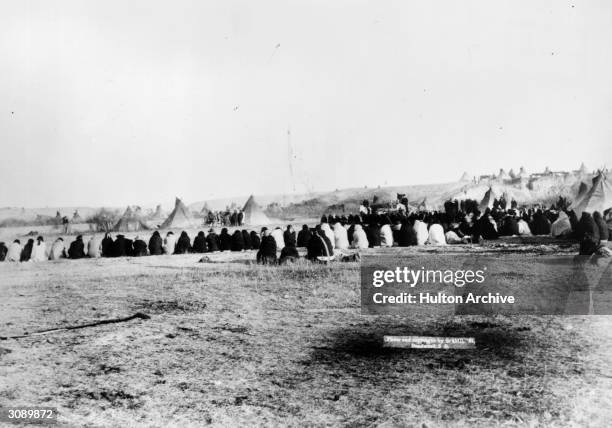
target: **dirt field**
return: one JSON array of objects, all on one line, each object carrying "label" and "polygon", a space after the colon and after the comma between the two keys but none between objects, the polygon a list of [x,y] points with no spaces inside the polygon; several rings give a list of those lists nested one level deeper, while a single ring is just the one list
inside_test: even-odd
[{"label": "dirt field", "polygon": [[[209,263],[198,263],[198,255],[46,262],[38,264],[0,263],[0,335],[7,336],[144,312],[152,318],[0,341],[0,404],[58,406],[61,426],[268,426],[273,425],[310,426],[350,425],[357,426],[608,426],[612,413],[612,319],[605,317],[454,317],[446,319],[360,315],[358,264],[337,264],[331,267],[303,264],[281,268],[250,265],[255,253],[212,254]],[[477,349],[460,351],[416,350],[395,351],[381,348],[383,334],[419,334],[476,337]],[[548,251],[571,254],[573,248],[501,243],[482,251],[503,253],[530,246],[529,258]],[[458,246],[451,251],[466,251]]]}]

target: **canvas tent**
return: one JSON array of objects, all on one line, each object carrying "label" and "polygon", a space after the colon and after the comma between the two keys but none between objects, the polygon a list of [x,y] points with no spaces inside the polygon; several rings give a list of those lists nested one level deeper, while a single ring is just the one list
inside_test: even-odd
[{"label": "canvas tent", "polygon": [[177,197],[175,201],[175,206],[172,212],[164,222],[162,223],[161,228],[193,228],[198,226],[198,222],[193,218],[189,210],[183,202]]},{"label": "canvas tent", "polygon": [[584,182],[580,182],[580,184],[578,190],[576,201],[584,195],[588,190],[588,184]]},{"label": "canvas tent", "polygon": [[500,180],[506,180],[510,178],[510,177],[505,171],[503,168],[501,168],[497,177]]},{"label": "canvas tent", "polygon": [[248,225],[262,225],[269,224],[270,220],[260,207],[255,200],[252,194],[248,199],[244,206],[243,210],[244,216],[244,223]]},{"label": "canvas tent", "polygon": [[592,214],[595,211],[602,213],[606,210],[612,207],[612,184],[607,179],[601,170],[592,181],[592,187],[586,192],[582,196],[578,196],[575,202],[569,207],[575,212],[577,216],[581,216],[582,212],[587,212]]},{"label": "canvas tent", "polygon": [[131,232],[143,230],[149,230],[148,226],[141,220],[139,213],[139,209],[133,210],[129,205],[123,214],[112,230],[122,232]]},{"label": "canvas tent", "polygon": [[471,181],[472,179],[470,175],[466,172],[464,172],[459,181]]},{"label": "canvas tent", "polygon": [[482,213],[483,212],[488,208],[492,209],[494,204],[495,196],[493,189],[489,187],[479,205],[479,209]]}]

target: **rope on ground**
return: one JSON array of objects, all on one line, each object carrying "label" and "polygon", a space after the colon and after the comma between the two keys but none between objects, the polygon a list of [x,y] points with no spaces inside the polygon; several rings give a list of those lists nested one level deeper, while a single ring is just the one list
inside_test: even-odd
[{"label": "rope on ground", "polygon": [[37,335],[41,335],[50,333],[54,332],[72,330],[85,328],[108,324],[124,322],[130,321],[136,319],[149,320],[150,316],[146,314],[138,312],[138,313],[128,317],[108,319],[85,324],[69,326],[56,328],[40,330],[30,333],[26,333],[22,335],[8,336],[0,336],[0,340],[15,339],[25,338]]}]

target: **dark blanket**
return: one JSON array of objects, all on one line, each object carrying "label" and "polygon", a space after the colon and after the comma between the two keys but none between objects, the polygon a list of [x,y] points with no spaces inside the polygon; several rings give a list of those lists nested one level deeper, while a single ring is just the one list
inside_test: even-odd
[{"label": "dark blanket", "polygon": [[203,231],[199,231],[196,237],[194,238],[192,250],[195,253],[203,253],[207,251],[207,246],[206,237]]},{"label": "dark blanket", "polygon": [[4,242],[0,242],[0,262],[4,261],[6,257],[7,251],[8,253],[8,248],[5,244]]},{"label": "dark blanket", "polygon": [[317,260],[317,257],[326,257],[333,256],[333,251],[332,247],[331,242],[324,233],[318,225],[313,233],[307,248],[307,259],[312,260]]},{"label": "dark blanket", "polygon": [[138,239],[134,241],[133,246],[133,254],[136,258],[137,257],[147,256],[147,245],[145,241],[140,239]]},{"label": "dark blanket", "polygon": [[296,235],[295,231],[293,231],[285,230],[283,234],[284,242],[285,246],[295,247],[297,243],[296,240]]},{"label": "dark blanket", "polygon": [[277,254],[276,256],[277,249],[276,240],[271,236],[265,236],[262,238],[258,253],[257,254],[257,263],[264,264],[276,264],[277,260]]},{"label": "dark blanket", "polygon": [[228,231],[225,227],[221,232],[220,237],[219,235],[220,249],[222,251],[230,251],[231,249],[231,237],[228,232]]},{"label": "dark blanket", "polygon": [[259,236],[256,231],[252,231],[250,232],[251,242],[251,246],[253,250],[258,250],[260,247],[261,240]]},{"label": "dark blanket", "polygon": [[580,246],[579,255],[591,255],[598,249],[600,242],[599,228],[596,223],[591,214],[583,211],[578,227],[578,235],[580,242]]},{"label": "dark blanket", "polygon": [[410,223],[407,221],[402,224],[402,225],[397,235],[397,240],[398,246],[404,247],[409,246],[417,245],[417,238],[416,233],[414,229]]},{"label": "dark blanket", "polygon": [[363,228],[365,229],[364,230],[368,239],[369,247],[370,248],[372,248],[376,246],[380,246],[381,243],[380,238],[380,231],[379,227],[373,224]]},{"label": "dark blanket", "polygon": [[124,236],[122,235],[117,235],[117,236],[113,244],[112,257],[124,257],[128,255],[128,251],[130,251],[127,247],[128,243]]},{"label": "dark blanket", "polygon": [[304,225],[302,229],[303,230],[300,230],[297,236],[297,241],[296,243],[297,247],[307,247],[312,235],[310,230],[307,225]]},{"label": "dark blanket", "polygon": [[482,216],[476,223],[474,230],[475,242],[478,241],[477,237],[481,237],[486,240],[495,240],[499,238],[498,233],[494,226],[491,222],[486,216]]},{"label": "dark blanket", "polygon": [[231,251],[242,251],[244,248],[244,241],[242,233],[240,230],[236,230],[232,236],[231,241]]},{"label": "dark blanket", "polygon": [[519,229],[518,222],[516,218],[512,216],[507,216],[504,220],[500,232],[500,236],[508,236],[519,235]]},{"label": "dark blanket", "polygon": [[251,236],[247,230],[242,230],[242,234],[244,245],[244,250],[251,250],[252,248]]},{"label": "dark blanket", "polygon": [[551,231],[551,225],[548,219],[540,212],[536,212],[533,217],[533,220],[530,226],[531,231],[533,235],[549,235]]},{"label": "dark blanket", "polygon": [[286,246],[281,250],[281,254],[279,260],[279,264],[285,264],[290,263],[299,259],[299,254],[296,247],[294,246]]},{"label": "dark blanket", "polygon": [[163,241],[158,231],[155,231],[151,237],[148,246],[150,255],[159,255],[163,254]]},{"label": "dark blanket", "polygon": [[103,239],[101,244],[102,246],[102,256],[105,257],[111,257],[113,256],[113,252],[114,244],[113,240],[108,233],[107,233]]},{"label": "dark blanket", "polygon": [[85,258],[84,245],[82,238],[83,237],[79,235],[76,239],[76,240],[71,243],[69,247],[68,253],[68,257],[72,259],[76,259]]},{"label": "dark blanket", "polygon": [[191,251],[191,243],[190,239],[188,235],[185,231],[182,231],[180,236],[176,244],[174,254],[185,254]]},{"label": "dark blanket", "polygon": [[215,252],[220,250],[220,248],[219,237],[214,232],[210,232],[206,238],[207,247],[209,252]]},{"label": "dark blanket", "polygon": [[21,262],[29,261],[31,257],[31,254],[33,249],[34,241],[33,239],[29,239],[25,246],[23,248],[21,252],[20,259]]}]

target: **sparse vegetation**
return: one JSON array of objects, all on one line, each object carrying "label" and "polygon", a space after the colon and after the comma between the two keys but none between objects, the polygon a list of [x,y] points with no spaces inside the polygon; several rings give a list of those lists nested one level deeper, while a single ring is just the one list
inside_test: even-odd
[{"label": "sparse vegetation", "polygon": [[[413,425],[421,426],[570,425],[606,426],[612,413],[606,403],[611,397],[609,350],[612,343],[611,323],[604,317],[457,317],[453,318],[362,316],[359,309],[359,266],[353,263],[326,266],[303,262],[285,267],[251,265],[254,253],[209,255],[218,263],[197,263],[198,256],[159,256],[142,258],[69,261],[25,266],[2,263],[0,294],[5,305],[0,318],[0,331],[16,333],[148,311],[151,319],[2,342],[0,398],[6,404],[30,403],[60,407],[60,422],[68,426],[156,426],[214,425],[218,426],[323,425],[382,426]],[[478,349],[468,351],[394,351],[380,347],[383,334],[475,335]]]}]

